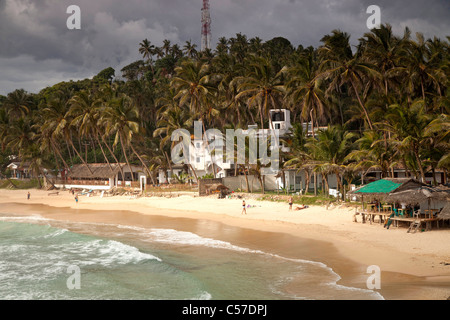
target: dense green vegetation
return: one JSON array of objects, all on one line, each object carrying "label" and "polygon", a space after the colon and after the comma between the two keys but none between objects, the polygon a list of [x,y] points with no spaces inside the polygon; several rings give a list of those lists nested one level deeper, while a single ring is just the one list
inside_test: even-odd
[{"label": "dense green vegetation", "polygon": [[[449,143],[450,134],[449,39],[425,39],[420,33],[413,38],[407,28],[403,35],[394,35],[388,24],[363,35],[353,51],[347,33],[335,30],[322,38],[319,48],[294,46],[285,38],[275,38],[266,42],[259,38],[248,38],[240,33],[231,39],[221,38],[215,49],[201,52],[189,41],[182,47],[167,40],[158,48],[145,38],[138,46],[142,59],[121,69],[122,80],[115,79],[116,71],[111,68],[105,69],[92,79],[59,83],[34,95],[20,89],[0,98],[0,112],[1,172],[5,172],[9,154],[31,163],[34,176],[41,175],[43,168],[56,171],[80,163],[87,165],[93,162],[142,164],[154,179],[157,168],[170,169],[171,132],[179,128],[193,129],[193,121],[201,118],[206,128],[246,128],[250,123],[269,128],[268,111],[273,108],[291,109],[292,121],[295,125],[293,138],[286,141],[291,147],[291,153],[282,155],[284,168],[304,169],[309,180],[316,171],[326,178],[328,174],[336,174],[340,189],[372,169],[380,169],[384,177],[392,176],[394,167],[404,167],[410,175],[423,180],[426,173],[442,169],[446,175],[450,168]],[[259,166],[240,166],[238,172],[258,174]],[[308,136],[303,129],[304,122],[313,128],[314,135]],[[326,126],[329,130],[314,130]],[[324,179],[325,192],[328,182]]]}]

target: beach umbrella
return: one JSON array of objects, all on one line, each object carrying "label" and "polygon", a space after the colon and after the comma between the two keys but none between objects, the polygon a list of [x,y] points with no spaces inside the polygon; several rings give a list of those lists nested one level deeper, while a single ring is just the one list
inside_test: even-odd
[{"label": "beach umbrella", "polygon": [[419,188],[426,185],[414,179],[406,178],[384,178],[360,187],[356,189],[349,192],[349,194],[362,197],[365,196],[380,198],[383,198],[394,192],[399,192],[405,190],[410,190]]}]

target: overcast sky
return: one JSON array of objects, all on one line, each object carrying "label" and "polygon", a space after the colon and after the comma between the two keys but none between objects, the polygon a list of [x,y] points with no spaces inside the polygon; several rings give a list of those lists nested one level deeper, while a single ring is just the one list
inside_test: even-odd
[{"label": "overcast sky", "polygon": [[[164,38],[183,46],[189,39],[200,47],[201,14],[202,0],[0,0],[0,94],[4,95],[19,88],[36,93],[42,89],[62,81],[77,80],[92,77],[104,68],[113,67],[118,75],[124,66],[141,58],[138,51],[140,42],[147,37],[155,46],[161,46]],[[381,9],[381,23],[391,23],[396,34],[402,34],[406,25],[414,32],[422,32],[427,37],[437,36],[441,38],[450,35],[450,0],[411,0],[407,1],[389,0],[210,0],[212,23],[212,44],[214,48],[219,37],[231,37],[243,32],[249,38],[257,36],[266,41],[278,36],[286,37],[295,46],[319,46],[321,38],[336,28],[349,33],[353,44],[367,31],[366,22],[370,15],[365,12],[370,4],[378,5]],[[81,10],[81,30],[69,30],[65,24],[69,16],[66,12],[68,5],[78,5]]]}]

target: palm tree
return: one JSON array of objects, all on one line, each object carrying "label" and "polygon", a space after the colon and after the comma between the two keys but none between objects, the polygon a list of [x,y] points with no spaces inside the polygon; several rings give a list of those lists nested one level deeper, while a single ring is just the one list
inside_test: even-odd
[{"label": "palm tree", "polygon": [[415,96],[416,84],[420,85],[420,94],[425,103],[425,110],[427,110],[427,106],[426,95],[428,86],[434,86],[441,96],[440,88],[441,82],[446,83],[446,77],[442,69],[438,66],[431,64],[433,58],[431,57],[429,43],[424,40],[423,34],[417,33],[417,41],[410,40],[405,48],[404,60],[403,62],[404,66],[403,68],[407,75],[407,85],[410,101]]},{"label": "palm tree", "polygon": [[319,130],[317,140],[313,139],[306,146],[311,150],[316,162],[314,170],[322,173],[322,176],[325,176],[325,183],[327,183],[326,177],[330,172],[336,175],[338,186],[338,191],[340,191],[344,197],[345,191],[342,178],[345,166],[346,157],[353,148],[353,141],[356,136],[355,133],[350,132],[339,126],[328,126],[328,130]]},{"label": "palm tree", "polygon": [[[166,146],[170,145],[171,151],[178,143],[178,141],[171,141],[172,134],[177,130],[187,127],[192,121],[192,119],[188,109],[180,107],[175,99],[175,95],[172,93],[172,99],[163,98],[157,102],[163,106],[158,111],[158,118],[157,129],[153,133],[153,137],[160,137],[160,149],[165,156],[166,160],[172,174],[173,173],[171,162],[165,149]],[[197,182],[198,178],[194,169],[190,163],[188,163],[189,166]]]},{"label": "palm tree", "polygon": [[9,128],[8,137],[8,143],[6,147],[18,154],[23,150],[27,149],[32,143],[35,138],[36,134],[35,130],[33,130],[33,124],[32,120],[28,117],[24,118],[20,118],[12,122]]},{"label": "palm tree", "polygon": [[34,102],[32,95],[27,92],[23,89],[18,89],[8,94],[5,101],[3,103],[4,107],[8,110],[9,117],[13,119],[18,119],[18,118],[26,116],[30,111],[33,108]]},{"label": "palm tree", "polygon": [[206,63],[199,61],[188,60],[188,61],[183,62],[181,66],[175,69],[176,75],[169,85],[176,90],[177,94],[175,99],[179,100],[179,106],[187,106],[192,113],[203,117],[206,108],[205,104],[208,102],[208,98],[214,89],[211,85],[211,81],[210,66]]},{"label": "palm tree", "polygon": [[[214,107],[212,103],[213,95],[216,89],[213,85],[214,77],[210,74],[210,65],[202,61],[195,61],[189,60],[182,63],[182,66],[176,68],[176,77],[173,78],[170,85],[178,92],[174,99],[179,100],[179,106],[182,107],[187,106],[190,112],[195,116],[199,117],[202,123],[204,133],[206,133],[206,128],[205,121],[212,116],[217,116],[218,112]],[[213,161],[213,165],[214,177],[215,175],[215,166]]]},{"label": "palm tree", "polygon": [[179,45],[178,44],[174,44],[171,48],[170,51],[170,55],[176,60],[177,60],[183,57],[183,52]]},{"label": "palm tree", "polygon": [[427,128],[431,122],[430,117],[426,115],[423,100],[416,100],[409,108],[398,104],[390,106],[385,122],[385,128],[393,135],[391,140],[397,148],[399,152],[399,156],[405,158],[411,155],[419,171],[422,182],[425,182],[425,175],[422,155],[429,140],[425,133]]},{"label": "palm tree", "polygon": [[142,127],[139,126],[138,117],[138,111],[136,106],[128,96],[122,95],[122,96],[109,102],[103,110],[102,116],[99,120],[99,123],[104,126],[106,133],[111,134],[115,134],[114,146],[120,143],[126,161],[131,173],[132,182],[134,179],[133,171],[126,152],[126,147],[130,147],[132,151],[139,160],[146,170],[150,177],[152,177],[150,170],[141,156],[135,149],[134,144],[133,137],[139,136],[142,132]]},{"label": "palm tree", "polygon": [[365,118],[370,130],[374,129],[369,113],[360,95],[360,91],[366,89],[366,78],[380,78],[380,74],[372,64],[362,61],[358,55],[354,56],[351,50],[349,42],[349,35],[338,30],[334,30],[331,35],[327,35],[320,40],[325,44],[319,48],[319,55],[322,61],[320,67],[321,75],[319,76],[331,81],[329,87],[329,92],[337,89],[346,84],[350,86],[364,114]]},{"label": "palm tree", "polygon": [[154,71],[152,58],[155,53],[155,46],[151,44],[151,43],[148,39],[144,39],[140,44],[139,53],[142,54],[143,58],[146,59],[147,59],[147,63],[149,63],[153,74],[154,74]]},{"label": "palm tree", "polygon": [[239,93],[235,98],[238,99],[245,98],[249,107],[257,107],[259,110],[261,128],[264,129],[264,119],[268,118],[269,108],[277,109],[281,107],[283,97],[285,93],[284,78],[286,69],[283,69],[278,72],[273,68],[269,60],[259,57],[251,57],[248,62],[247,71],[245,77],[238,77],[234,80],[238,83],[238,89]]},{"label": "palm tree", "polygon": [[165,55],[166,56],[168,56],[171,50],[171,41],[166,39],[164,40],[163,41],[163,46],[161,48]]},{"label": "palm tree", "polygon": [[390,169],[394,164],[394,152],[390,143],[386,146],[381,131],[365,131],[362,136],[355,143],[358,147],[349,153],[343,161],[351,163],[347,166],[355,171],[361,171],[362,181],[367,173],[372,170],[380,170],[382,177],[387,177]]},{"label": "palm tree", "polygon": [[6,108],[0,108],[0,138],[1,150],[4,151],[7,143],[8,134],[10,125],[10,121]]},{"label": "palm tree", "polygon": [[292,132],[292,140],[289,146],[290,148],[290,152],[287,156],[288,160],[284,164],[284,168],[297,169],[297,172],[304,171],[306,176],[305,185],[305,195],[308,191],[313,167],[312,155],[310,151],[307,147],[307,145],[309,142],[307,135],[307,131],[303,130],[303,125],[299,123],[294,125]]},{"label": "palm tree", "polygon": [[64,101],[59,98],[54,98],[47,103],[43,104],[39,112],[39,117],[40,121],[37,123],[41,136],[41,149],[42,151],[50,149],[55,153],[64,164],[64,168],[70,171],[70,168],[60,150],[61,147],[58,141],[58,137],[61,137],[61,132],[65,129],[61,128],[66,124],[65,118],[66,110],[66,105]]},{"label": "palm tree", "polygon": [[[431,160],[431,165],[433,173],[434,182],[436,185],[435,174],[435,168],[440,168],[444,170],[445,177],[447,177],[447,173],[450,169],[450,115],[444,114],[437,117],[429,123],[425,130],[425,136],[429,138],[431,143],[426,145],[429,156]],[[443,185],[447,183],[447,181],[443,181]],[[447,180],[446,178],[443,180]]]},{"label": "palm tree", "polygon": [[289,70],[291,74],[291,78],[287,84],[287,95],[291,98],[293,105],[301,105],[301,118],[307,122],[307,129],[308,127],[309,119],[311,120],[312,136],[315,137],[315,121],[319,127],[319,119],[324,118],[328,110],[325,95],[321,88],[320,80],[316,77],[318,66],[315,60],[314,52],[309,52],[307,56],[299,63]]},{"label": "palm tree", "polygon": [[154,55],[155,46],[151,44],[151,43],[148,39],[144,39],[139,45],[140,45],[139,52],[140,53],[142,54],[144,59],[151,60],[153,55]]},{"label": "palm tree", "polygon": [[229,41],[225,37],[221,37],[220,39],[219,37],[219,41],[216,47],[215,53],[219,56],[223,55],[227,55],[229,50]]},{"label": "palm tree", "polygon": [[186,41],[186,43],[183,48],[184,52],[188,58],[194,59],[197,55],[197,51],[196,49],[197,45],[192,43],[192,41],[190,40],[188,41]]},{"label": "palm tree", "polygon": [[400,65],[400,61],[405,45],[409,39],[409,31],[407,28],[403,37],[403,39],[393,35],[391,25],[387,24],[385,25],[381,25],[380,28],[372,29],[370,33],[365,33],[363,38],[360,39],[360,45],[359,49],[364,59],[373,64],[381,75],[379,86],[387,99],[391,89],[395,84]]},{"label": "palm tree", "polygon": [[103,156],[109,167],[112,173],[113,169],[105,152],[99,137],[98,119],[102,111],[102,100],[89,95],[85,90],[72,97],[69,101],[70,109],[69,107],[68,114],[73,118],[70,124],[78,129],[78,134],[87,139],[94,139],[101,150]]}]

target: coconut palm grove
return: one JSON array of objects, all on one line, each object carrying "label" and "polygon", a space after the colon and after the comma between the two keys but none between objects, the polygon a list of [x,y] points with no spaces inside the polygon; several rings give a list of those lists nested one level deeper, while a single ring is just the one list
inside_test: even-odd
[{"label": "coconut palm grove", "polygon": [[[190,41],[180,45],[165,40],[160,48],[147,38],[135,46],[142,59],[120,69],[106,68],[91,79],[61,82],[33,94],[19,88],[0,98],[0,173],[6,177],[11,155],[29,163],[34,177],[45,177],[44,171],[53,175],[76,164],[103,163],[124,163],[143,166],[155,185],[157,170],[171,168],[170,154],[173,143],[170,138],[173,131],[182,128],[193,132],[193,121],[202,120],[204,127],[221,130],[243,128],[256,124],[260,128],[269,128],[269,109],[287,109],[291,111],[292,135],[286,142],[291,151],[281,154],[281,169],[301,169],[308,173],[335,174],[340,188],[360,180],[361,176],[374,169],[381,170],[383,177],[393,177],[395,168],[404,168],[409,176],[424,181],[426,175],[438,171],[444,173],[444,183],[450,168],[450,92],[449,88],[450,66],[450,37],[426,39],[420,33],[412,35],[407,27],[402,34],[394,34],[390,25],[385,24],[364,34],[353,47],[350,42],[350,34],[340,30],[334,30],[322,38],[319,48],[295,46],[287,39],[279,37],[266,41],[241,34],[231,38],[220,38],[215,49],[201,51]],[[238,166],[235,174],[243,174],[252,167]]]}]

